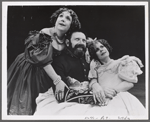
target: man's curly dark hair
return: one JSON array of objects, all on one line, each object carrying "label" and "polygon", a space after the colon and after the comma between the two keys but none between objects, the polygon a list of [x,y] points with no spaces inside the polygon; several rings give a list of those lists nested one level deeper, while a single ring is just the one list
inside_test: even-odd
[{"label": "man's curly dark hair", "polygon": [[70,32],[75,31],[73,30],[80,29],[81,28],[81,24],[76,13],[71,9],[65,8],[61,8],[57,10],[52,14],[51,18],[50,16],[50,21],[53,27],[54,26],[55,26],[56,21],[58,17],[62,12],[67,11],[69,12],[72,18],[72,20],[70,28],[68,32],[66,33]]},{"label": "man's curly dark hair", "polygon": [[110,54],[112,52],[112,48],[107,41],[108,40],[102,39],[98,39],[96,40],[95,40],[91,42],[90,41],[87,45],[90,56],[91,60],[93,59],[98,60],[99,60],[96,54],[95,44],[98,42],[105,46],[109,52]]}]

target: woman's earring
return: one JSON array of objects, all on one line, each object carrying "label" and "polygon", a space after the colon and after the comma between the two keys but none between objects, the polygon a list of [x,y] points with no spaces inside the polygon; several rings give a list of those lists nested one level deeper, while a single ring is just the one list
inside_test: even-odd
[{"label": "woman's earring", "polygon": [[67,38],[66,42],[66,46],[69,47],[69,40]]},{"label": "woman's earring", "polygon": [[88,48],[87,49],[85,53],[85,58],[87,63],[90,63],[90,56]]}]

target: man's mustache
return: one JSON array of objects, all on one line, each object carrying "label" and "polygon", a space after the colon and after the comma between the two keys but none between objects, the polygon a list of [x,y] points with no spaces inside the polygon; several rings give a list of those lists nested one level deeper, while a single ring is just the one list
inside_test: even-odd
[{"label": "man's mustache", "polygon": [[81,48],[85,51],[86,49],[85,45],[81,44],[76,44],[78,45],[75,45],[74,49]]}]

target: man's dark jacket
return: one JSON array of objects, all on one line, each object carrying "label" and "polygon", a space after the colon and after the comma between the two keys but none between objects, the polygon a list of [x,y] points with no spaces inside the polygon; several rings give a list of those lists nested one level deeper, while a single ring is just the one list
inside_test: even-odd
[{"label": "man's dark jacket", "polygon": [[52,65],[57,74],[61,76],[62,80],[68,85],[66,79],[67,76],[69,76],[76,79],[81,82],[86,81],[88,81],[89,65],[85,60],[85,57],[84,56],[81,58],[76,57],[69,49],[65,49],[62,53],[62,54],[56,57],[55,58],[53,61]]}]

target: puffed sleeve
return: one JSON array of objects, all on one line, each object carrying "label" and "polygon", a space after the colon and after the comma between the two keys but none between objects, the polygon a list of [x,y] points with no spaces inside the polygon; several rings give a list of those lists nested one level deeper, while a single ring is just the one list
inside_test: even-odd
[{"label": "puffed sleeve", "polygon": [[96,72],[97,62],[94,60],[92,60],[90,64],[90,70],[88,76],[89,79],[96,78],[97,78],[97,70]]},{"label": "puffed sleeve", "polygon": [[135,61],[129,57],[130,58],[128,58],[125,60],[121,61],[121,62],[118,68],[118,74],[120,78],[129,82],[136,83],[138,82],[137,74],[138,75],[142,74],[142,72],[139,66],[136,62],[137,61]]},{"label": "puffed sleeve", "polygon": [[44,33],[37,31],[30,31],[29,34],[28,38],[25,41],[25,46],[26,46],[25,50],[25,54],[26,60],[27,60],[31,63],[39,66],[43,66],[42,67],[47,65],[48,64],[52,62],[52,58],[53,50],[51,42],[52,42],[51,36],[48,35]]}]

